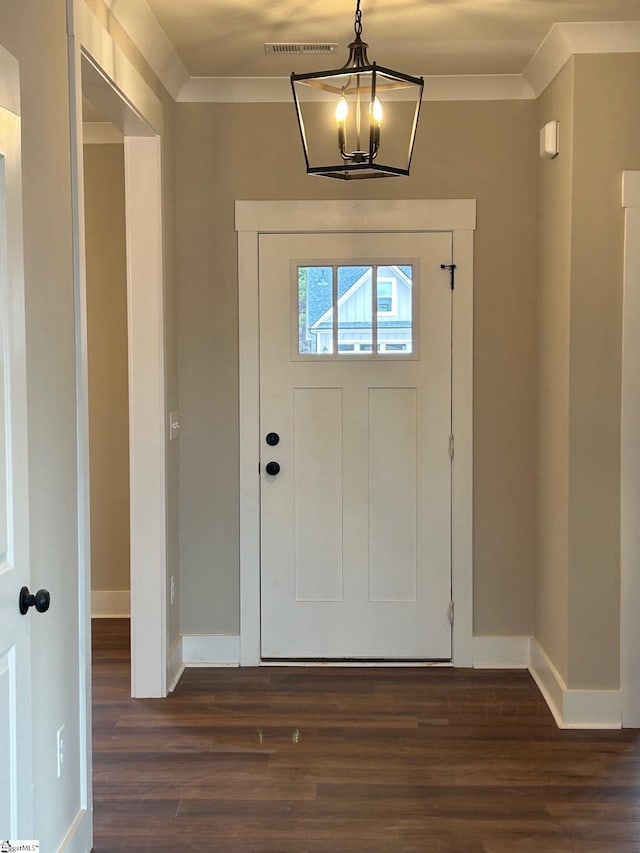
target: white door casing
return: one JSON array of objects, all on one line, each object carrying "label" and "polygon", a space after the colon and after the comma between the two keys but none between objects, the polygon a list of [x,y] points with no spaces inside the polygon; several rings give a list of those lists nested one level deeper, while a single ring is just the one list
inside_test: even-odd
[{"label": "white door casing", "polygon": [[621,665],[622,727],[640,727],[640,647],[638,643],[638,612],[640,607],[640,529],[637,522],[640,512],[640,235],[640,171],[625,171],[622,177],[622,204],[625,209],[624,284],[623,298],[621,450]]},{"label": "white door casing", "polygon": [[[451,465],[449,439],[451,424],[451,291],[449,273],[440,266],[451,262],[451,233],[373,234],[265,235],[260,236],[261,466],[261,656],[266,659],[451,660],[450,596],[451,592]],[[298,353],[298,264],[311,276],[302,307],[305,325],[320,298],[318,346],[312,344],[314,322],[304,334],[303,349],[313,346],[314,354]],[[337,299],[335,331],[343,354],[322,354],[333,347],[324,328],[332,325],[331,280],[337,288],[336,274],[323,265],[336,263],[344,295]],[[386,351],[387,342],[398,338],[413,313],[410,351]],[[366,351],[373,342],[365,318],[377,315],[376,355]],[[398,294],[403,266],[411,267],[410,284]],[[277,446],[269,446],[264,437],[273,430],[281,436]],[[389,294],[385,312],[378,311],[378,293]],[[269,460],[281,466],[276,476],[268,473]]]},{"label": "white door casing", "polygon": [[25,342],[25,317],[23,261],[21,181],[21,143],[18,62],[0,46],[0,504],[0,837],[32,839],[33,818],[32,785],[32,742],[30,621],[33,617],[31,611],[23,616],[17,608],[20,588],[29,585],[29,514]]},{"label": "white door casing", "polygon": [[475,200],[354,201],[335,201],[236,202],[236,229],[238,233],[240,367],[240,496],[241,665],[254,665],[260,662],[260,486],[258,469],[260,451],[259,390],[259,235],[271,233],[295,234],[325,232],[419,232],[448,231],[452,232],[453,254],[457,267],[452,316],[452,426],[455,437],[455,456],[452,468],[452,590],[455,607],[452,659],[456,666],[472,666],[472,385],[473,231],[475,227]]},{"label": "white door casing", "polygon": [[[166,497],[166,438],[164,348],[164,267],[162,221],[162,144],[163,122],[161,102],[83,0],[68,0],[74,196],[74,243],[78,393],[80,543],[82,631],[86,631],[90,619],[88,403],[83,167],[82,90],[125,135],[125,173],[128,325],[131,533],[132,695],[138,697],[165,696],[167,692]],[[84,645],[89,656],[89,636]],[[87,708],[91,694],[87,685]]]}]

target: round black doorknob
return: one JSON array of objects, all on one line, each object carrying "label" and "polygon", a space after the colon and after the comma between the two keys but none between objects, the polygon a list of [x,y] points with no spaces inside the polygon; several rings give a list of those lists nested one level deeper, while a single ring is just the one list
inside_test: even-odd
[{"label": "round black doorknob", "polygon": [[266,466],[266,471],[269,475],[276,476],[280,471],[280,467],[279,463],[274,461],[270,461]]},{"label": "round black doorknob", "polygon": [[38,590],[35,594],[31,594],[28,587],[22,586],[19,596],[19,608],[22,615],[26,614],[30,607],[34,606],[39,613],[44,613],[49,609],[50,603],[50,594],[48,590],[44,589]]},{"label": "round black doorknob", "polygon": [[270,446],[275,446],[279,443],[280,439],[279,435],[274,432],[270,432],[265,436],[266,443]]}]

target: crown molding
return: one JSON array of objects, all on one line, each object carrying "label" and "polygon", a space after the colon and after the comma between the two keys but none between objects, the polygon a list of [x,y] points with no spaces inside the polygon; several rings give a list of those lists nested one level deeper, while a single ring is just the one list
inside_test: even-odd
[{"label": "crown molding", "polygon": [[430,101],[484,100],[528,100],[536,97],[528,81],[520,73],[511,75],[476,75],[442,76],[425,77],[425,87],[423,100]]},{"label": "crown molding", "polygon": [[175,101],[184,84],[189,80],[189,73],[145,0],[102,0],[105,7],[127,33],[163,85]]},{"label": "crown molding", "polygon": [[[184,85],[177,97],[177,102],[221,103],[250,102],[291,102],[291,85],[288,77],[252,78],[191,77]],[[492,100],[513,100],[534,99],[535,95],[528,81],[521,75],[462,75],[458,76],[439,76],[425,77],[423,101]],[[317,99],[331,99],[330,95],[318,91]]]},{"label": "crown molding", "polygon": [[[586,22],[554,24],[522,74],[439,76],[426,77],[423,99],[427,101],[455,100],[521,100],[538,98],[573,54],[640,53],[640,22],[626,22]],[[179,102],[223,103],[286,102],[291,98],[289,77],[232,78],[214,77],[191,77],[145,0],[101,0],[107,9],[124,29],[172,97]]]},{"label": "crown molding", "polygon": [[560,23],[554,24],[524,71],[523,76],[531,86],[535,97],[539,97],[559,72],[571,56],[578,54],[633,53],[640,52],[640,22],[604,22]]}]

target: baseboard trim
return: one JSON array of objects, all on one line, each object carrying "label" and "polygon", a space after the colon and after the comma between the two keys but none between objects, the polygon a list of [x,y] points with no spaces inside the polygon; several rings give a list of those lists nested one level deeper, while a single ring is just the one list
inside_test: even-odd
[{"label": "baseboard trim", "polygon": [[531,636],[474,636],[473,641],[473,667],[477,669],[528,669],[531,659]]},{"label": "baseboard trim", "polygon": [[235,635],[182,635],[182,662],[185,667],[208,667],[240,666],[240,637]]},{"label": "baseboard trim", "polygon": [[57,849],[57,853],[89,853],[93,848],[92,829],[90,817],[90,812],[86,809],[82,809],[75,818],[63,840]]},{"label": "baseboard trim", "polygon": [[[547,704],[559,728],[566,729],[618,729],[622,727],[622,695],[620,690],[583,690],[569,689],[551,661],[535,638],[527,636],[478,636],[473,638],[473,667],[479,669],[528,669]],[[240,665],[240,637],[233,635],[184,635],[175,642],[170,652],[168,671],[170,691],[174,690],[184,669],[188,667],[234,667]]]},{"label": "baseboard trim", "polygon": [[531,640],[531,662],[529,670],[552,713],[559,728],[564,729],[620,729],[622,725],[622,695],[620,690],[595,690],[569,689],[561,676],[544,650],[536,640]]},{"label": "baseboard trim", "polygon": [[104,591],[92,591],[91,596],[92,618],[129,618],[131,613],[130,604],[130,590],[106,590]]},{"label": "baseboard trim", "polygon": [[173,692],[175,689],[185,668],[183,657],[183,637],[178,637],[169,651],[167,669],[167,674],[168,692]]}]

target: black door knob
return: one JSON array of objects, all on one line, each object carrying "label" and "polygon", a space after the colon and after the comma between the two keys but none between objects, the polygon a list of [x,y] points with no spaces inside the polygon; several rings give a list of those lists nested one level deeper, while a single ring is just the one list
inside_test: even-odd
[{"label": "black door knob", "polygon": [[266,471],[269,475],[276,476],[280,471],[280,467],[279,463],[274,461],[270,461],[266,466]]},{"label": "black door knob", "polygon": [[44,589],[38,590],[35,594],[31,594],[28,587],[22,586],[19,596],[19,608],[22,615],[26,614],[30,607],[34,606],[39,613],[44,613],[49,609],[50,603],[50,594],[48,590]]},{"label": "black door knob", "polygon": [[280,439],[279,435],[274,432],[270,432],[265,436],[266,443],[270,446],[275,446],[279,443]]}]

